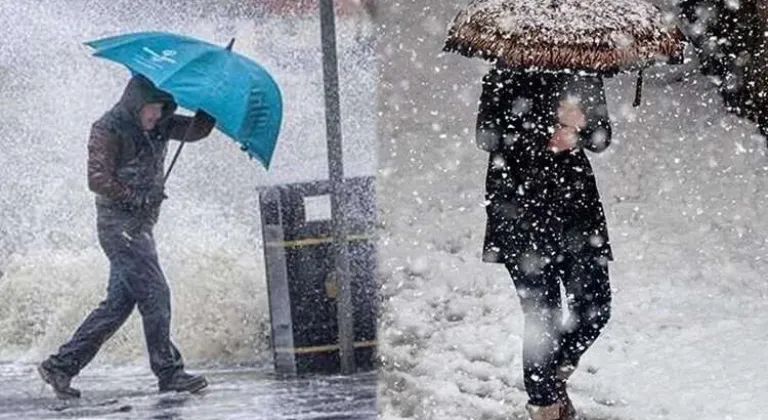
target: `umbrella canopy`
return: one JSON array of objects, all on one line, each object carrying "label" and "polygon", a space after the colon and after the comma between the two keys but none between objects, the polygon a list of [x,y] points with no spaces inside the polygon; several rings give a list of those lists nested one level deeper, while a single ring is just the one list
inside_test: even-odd
[{"label": "umbrella canopy", "polygon": [[657,61],[680,61],[684,47],[682,31],[667,21],[659,7],[641,0],[473,0],[469,7],[458,14],[450,28],[444,47],[445,51],[457,52],[470,57],[479,57],[496,61],[505,66],[515,68],[535,68],[551,70],[573,69],[606,72],[643,68]]},{"label": "umbrella canopy", "polygon": [[282,118],[282,100],[279,88],[269,73],[262,67],[250,59],[231,51],[233,41],[226,48],[189,37],[163,32],[139,32],[92,41],[85,43],[96,50],[94,55],[125,65],[133,72],[144,75],[160,89],[170,93],[181,106],[190,110],[202,110],[216,118],[216,125],[219,130],[239,143],[241,148],[268,168],[278,139]]}]

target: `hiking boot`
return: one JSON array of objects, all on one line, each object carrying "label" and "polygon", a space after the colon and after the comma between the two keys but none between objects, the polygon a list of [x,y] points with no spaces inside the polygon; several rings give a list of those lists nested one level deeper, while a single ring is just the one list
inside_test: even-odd
[{"label": "hiking boot", "polygon": [[535,406],[529,404],[526,406],[531,420],[566,420],[562,417],[563,411],[563,404],[558,402],[547,406]]},{"label": "hiking boot", "polygon": [[159,381],[159,389],[160,393],[173,391],[178,392],[189,392],[194,393],[200,391],[209,385],[205,377],[201,375],[192,375],[187,373],[182,370],[179,370],[168,378]]},{"label": "hiking boot", "polygon": [[72,377],[58,369],[52,366],[49,360],[44,360],[37,368],[38,372],[43,380],[52,387],[58,399],[73,399],[80,398],[81,394],[80,391],[70,386]]}]

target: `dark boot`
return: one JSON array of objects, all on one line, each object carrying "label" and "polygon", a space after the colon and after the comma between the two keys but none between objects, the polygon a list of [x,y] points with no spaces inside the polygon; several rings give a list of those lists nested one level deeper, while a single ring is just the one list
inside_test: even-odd
[{"label": "dark boot", "polygon": [[80,398],[81,394],[79,390],[72,388],[70,385],[72,377],[65,373],[57,369],[51,365],[50,361],[44,360],[38,367],[38,371],[41,377],[47,384],[51,385],[56,395],[60,399],[71,399]]},{"label": "dark boot", "polygon": [[180,392],[189,392],[194,393],[199,391],[208,386],[206,378],[201,375],[192,375],[187,373],[182,370],[178,370],[168,378],[165,378],[159,381],[159,389],[161,393],[173,391]]}]

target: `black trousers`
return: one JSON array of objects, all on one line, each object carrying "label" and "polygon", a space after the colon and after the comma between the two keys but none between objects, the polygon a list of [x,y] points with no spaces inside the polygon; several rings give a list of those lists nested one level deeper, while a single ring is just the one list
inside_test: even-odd
[{"label": "black trousers", "polygon": [[[573,256],[566,256],[535,270],[516,264],[507,263],[507,268],[513,280],[523,309],[525,324],[523,358],[524,381],[530,404],[540,406],[550,405],[558,401],[564,391],[556,377],[557,369],[562,366],[577,366],[581,357],[599,336],[610,317],[611,294],[607,263],[594,258],[580,258]],[[560,287],[561,283],[565,289],[570,317],[564,324]]]},{"label": "black trousers", "polygon": [[166,378],[183,367],[182,357],[170,338],[171,308],[171,298],[169,288],[159,263],[151,224],[142,222],[130,214],[120,211],[98,208],[98,234],[100,243],[110,262],[110,272],[106,299],[91,312],[76,331],[70,341],[61,346],[57,354],[50,357],[50,363],[56,368],[72,376],[77,375],[94,357],[102,346],[124,323],[137,306],[142,317],[143,327],[152,371],[160,379]]}]

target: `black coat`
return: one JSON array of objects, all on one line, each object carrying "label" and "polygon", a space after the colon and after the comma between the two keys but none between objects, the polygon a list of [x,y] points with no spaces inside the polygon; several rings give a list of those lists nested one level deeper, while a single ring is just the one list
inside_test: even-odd
[{"label": "black coat", "polygon": [[[490,153],[486,184],[486,199],[487,223],[483,259],[488,262],[522,264],[526,266],[544,264],[567,253],[578,258],[594,257],[612,261],[612,256],[604,213],[592,168],[583,149],[600,152],[610,144],[611,132],[602,80],[599,76],[581,76],[559,73],[520,72],[496,68],[490,71],[484,78],[477,123],[477,145]],[[578,98],[586,116],[586,127],[580,131],[579,146],[572,151],[556,153],[549,150],[546,146],[557,125],[557,108],[561,100],[567,97]]]}]

